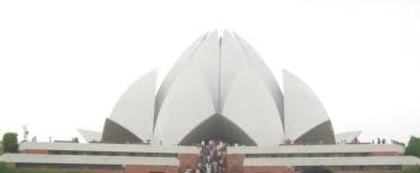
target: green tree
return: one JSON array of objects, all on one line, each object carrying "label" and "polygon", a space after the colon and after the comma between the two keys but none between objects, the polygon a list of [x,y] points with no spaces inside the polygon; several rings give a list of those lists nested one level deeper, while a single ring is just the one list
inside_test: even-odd
[{"label": "green tree", "polygon": [[420,157],[420,138],[412,136],[410,139],[410,140],[406,148],[406,150],[405,154],[408,155],[419,157]]},{"label": "green tree", "polygon": [[4,153],[16,153],[18,151],[18,147],[17,134],[15,133],[8,133],[4,134],[2,142],[2,148]]}]

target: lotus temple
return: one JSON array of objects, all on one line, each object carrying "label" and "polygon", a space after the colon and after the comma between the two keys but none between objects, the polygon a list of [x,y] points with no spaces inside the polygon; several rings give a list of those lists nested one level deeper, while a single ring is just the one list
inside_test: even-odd
[{"label": "lotus temple", "polygon": [[[404,156],[405,147],[398,144],[380,144],[364,143],[357,140],[362,131],[355,131],[336,134],[325,108],[313,90],[293,73],[285,69],[279,74],[273,74],[258,53],[245,41],[234,33],[226,31],[214,31],[206,34],[195,41],[176,62],[162,80],[158,82],[159,71],[155,69],[143,75],[129,87],[117,102],[108,118],[97,123],[104,123],[102,132],[80,129],[78,130],[88,143],[68,142],[24,142],[19,145],[19,153],[1,155],[0,159],[12,167],[25,169],[30,168],[79,169],[102,173],[175,173],[179,172],[198,173],[290,173],[328,172],[349,173],[385,173],[400,172],[407,168],[420,165],[420,159],[410,156]],[[281,76],[281,80],[277,80],[276,76]]]}]

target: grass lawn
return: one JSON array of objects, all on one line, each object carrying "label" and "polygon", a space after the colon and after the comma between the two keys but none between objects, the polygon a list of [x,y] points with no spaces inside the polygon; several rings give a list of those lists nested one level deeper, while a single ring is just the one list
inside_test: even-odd
[{"label": "grass lawn", "polygon": [[54,169],[18,169],[8,168],[5,163],[0,163],[0,173],[91,173],[91,171],[83,170],[75,170],[65,169],[67,170],[62,169],[58,170]]}]

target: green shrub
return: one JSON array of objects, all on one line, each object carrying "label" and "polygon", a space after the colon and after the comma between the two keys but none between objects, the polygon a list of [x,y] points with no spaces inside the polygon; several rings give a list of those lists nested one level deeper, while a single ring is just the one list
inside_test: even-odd
[{"label": "green shrub", "polygon": [[5,163],[4,162],[0,162],[0,173],[4,173],[8,171],[6,170],[7,168]]},{"label": "green shrub", "polygon": [[420,173],[420,167],[412,167],[414,168],[410,168],[402,172],[405,173]]},{"label": "green shrub", "polygon": [[16,153],[18,151],[18,147],[17,134],[15,133],[7,133],[3,135],[2,145],[3,153]]},{"label": "green shrub", "polygon": [[410,140],[406,148],[406,150],[405,154],[408,155],[419,157],[420,157],[420,138],[419,138],[412,136],[410,139]]}]

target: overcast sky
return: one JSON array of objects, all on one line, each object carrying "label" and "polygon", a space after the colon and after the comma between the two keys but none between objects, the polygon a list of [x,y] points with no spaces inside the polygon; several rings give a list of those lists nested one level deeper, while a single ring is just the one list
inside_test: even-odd
[{"label": "overcast sky", "polygon": [[169,67],[193,41],[206,32],[216,29],[233,30],[253,46],[277,76],[281,76],[281,69],[285,68],[296,74],[310,86],[320,98],[328,112],[336,132],[363,130],[362,139],[369,141],[377,137],[407,141],[410,135],[420,135],[420,1],[414,0],[308,0],[256,2],[242,0],[232,1],[219,0],[161,1],[157,0],[145,2],[114,0],[31,1],[0,1],[0,134],[9,131],[17,131],[22,138],[22,125],[27,125],[31,136],[36,135],[40,141],[47,141],[50,135],[55,139],[68,139],[78,135],[76,128],[82,128],[101,131],[104,121],[121,95],[135,79],[156,66]]}]

